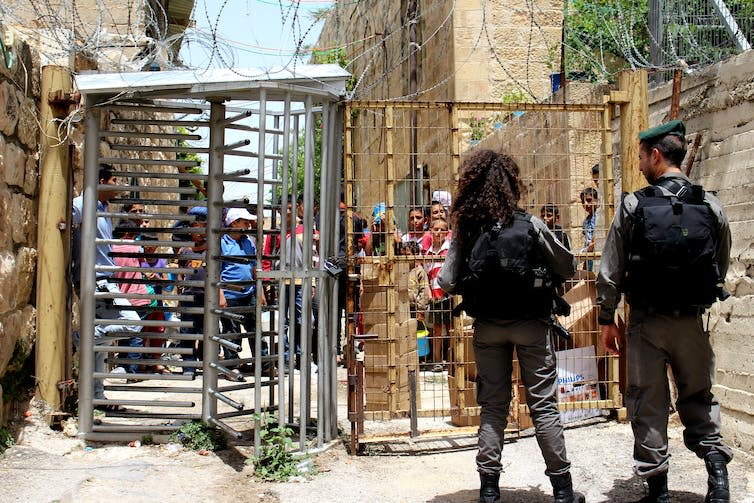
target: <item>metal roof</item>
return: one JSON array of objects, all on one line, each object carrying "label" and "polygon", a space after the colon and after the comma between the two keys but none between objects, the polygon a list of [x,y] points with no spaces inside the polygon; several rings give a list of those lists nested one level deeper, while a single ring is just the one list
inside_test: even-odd
[{"label": "metal roof", "polygon": [[85,95],[93,95],[139,97],[201,98],[220,97],[230,99],[253,99],[254,91],[264,88],[276,96],[291,92],[294,97],[314,94],[336,100],[345,94],[345,86],[350,74],[336,64],[297,65],[292,69],[280,67],[268,69],[251,68],[243,69],[223,69],[114,73],[88,73],[75,76],[75,81],[79,92]]}]

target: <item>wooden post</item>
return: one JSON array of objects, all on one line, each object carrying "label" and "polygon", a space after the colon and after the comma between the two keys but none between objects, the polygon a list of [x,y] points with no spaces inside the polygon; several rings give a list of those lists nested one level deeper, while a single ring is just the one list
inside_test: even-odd
[{"label": "wooden post", "polygon": [[37,325],[36,360],[37,394],[55,410],[61,407],[61,397],[58,384],[65,379],[66,331],[66,304],[67,288],[66,275],[69,267],[65,262],[66,234],[60,224],[66,221],[66,215],[69,210],[68,192],[67,188],[70,175],[70,167],[68,163],[68,148],[64,129],[60,130],[55,119],[66,117],[69,101],[59,98],[72,92],[72,77],[68,69],[56,66],[45,66],[42,70],[41,95],[41,122],[42,128],[39,194],[37,283]]},{"label": "wooden post", "polygon": [[619,84],[620,90],[626,93],[628,98],[626,103],[621,104],[620,109],[622,191],[627,192],[635,191],[647,184],[639,170],[639,143],[638,136],[639,132],[648,128],[648,108],[647,99],[648,79],[646,70],[637,70],[631,71],[627,70],[622,72],[619,77]]},{"label": "wooden post", "polygon": [[[646,70],[636,70],[634,71],[622,71],[619,77],[619,87],[627,99],[620,106],[621,174],[621,192],[633,192],[648,184],[639,170],[639,132],[648,128],[648,104],[647,99],[648,79]],[[620,382],[619,375],[626,375],[627,363],[625,351],[617,362],[613,359],[611,367],[611,380]],[[630,314],[630,306],[626,303],[625,310],[626,320]],[[617,395],[613,389],[611,398],[617,401]]]}]

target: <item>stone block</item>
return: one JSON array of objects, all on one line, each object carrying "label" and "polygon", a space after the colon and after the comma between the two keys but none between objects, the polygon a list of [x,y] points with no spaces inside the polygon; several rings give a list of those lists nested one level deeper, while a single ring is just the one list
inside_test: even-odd
[{"label": "stone block", "polygon": [[0,250],[0,315],[8,312],[15,308],[15,297],[13,293],[16,287],[15,282],[15,258],[10,252]]},{"label": "stone block", "polygon": [[16,372],[20,370],[24,363],[30,356],[36,340],[36,309],[32,306],[27,306],[22,310],[17,310],[0,317],[0,376],[10,372]]},{"label": "stone block", "polygon": [[29,154],[26,160],[24,178],[23,190],[25,194],[31,197],[36,195],[38,187],[38,179],[39,175],[38,166],[38,153],[36,152],[33,154]]},{"label": "stone block", "polygon": [[33,211],[35,202],[21,193],[14,193],[12,197],[11,208],[11,219],[13,223],[12,238],[15,243],[33,245],[36,241],[36,236],[37,214]]},{"label": "stone block", "polygon": [[23,187],[26,158],[26,154],[22,148],[11,142],[6,142],[5,146],[4,161],[4,182],[11,186]]},{"label": "stone block", "polygon": [[38,123],[38,110],[35,102],[33,99],[25,97],[21,91],[17,91],[17,95],[20,105],[20,113],[17,125],[17,137],[22,144],[30,148],[35,148],[38,143],[38,134],[39,130]]},{"label": "stone block", "polygon": [[14,87],[10,82],[6,81],[0,84],[0,129],[6,136],[10,136],[15,132],[19,114],[19,105]]},{"label": "stone block", "polygon": [[12,193],[3,183],[0,183],[0,250],[6,250],[10,248],[12,243],[12,234],[13,222],[11,217]]},{"label": "stone block", "polygon": [[35,285],[35,276],[38,253],[35,248],[25,247],[21,247],[17,253],[15,261],[15,287],[14,289],[15,305],[19,307],[27,305],[31,302],[31,294]]}]

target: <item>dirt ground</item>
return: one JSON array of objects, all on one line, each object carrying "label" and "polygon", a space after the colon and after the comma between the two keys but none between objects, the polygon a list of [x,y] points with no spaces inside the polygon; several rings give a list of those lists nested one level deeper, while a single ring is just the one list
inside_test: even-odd
[{"label": "dirt ground", "polygon": [[[119,444],[86,445],[78,439],[48,428],[37,405],[32,401],[29,418],[18,410],[18,441],[0,459],[0,502],[85,502],[118,501],[159,503],[214,502],[472,502],[478,497],[478,479],[474,467],[473,437],[467,439],[465,448],[452,452],[404,456],[389,455],[349,456],[342,442],[334,442],[313,457],[317,473],[285,483],[264,483],[253,479],[252,468],[243,462],[251,450],[244,445],[203,456],[174,444],[135,447]],[[566,436],[575,487],[585,493],[589,502],[623,502],[636,500],[643,495],[641,482],[631,473],[631,434],[629,425],[600,420],[589,425],[566,429]],[[522,436],[507,443],[503,454],[505,469],[501,482],[504,502],[551,502],[549,482],[543,472],[544,468],[534,436]],[[672,459],[669,484],[673,501],[702,503],[706,488],[706,473],[702,462],[683,447],[681,429],[675,420],[670,430]],[[738,453],[729,467],[733,502],[754,503],[754,459]],[[381,449],[368,449],[374,453]]]}]

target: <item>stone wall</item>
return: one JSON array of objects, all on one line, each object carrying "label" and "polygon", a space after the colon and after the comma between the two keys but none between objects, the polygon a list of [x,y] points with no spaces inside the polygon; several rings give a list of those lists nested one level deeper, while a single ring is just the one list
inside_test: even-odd
[{"label": "stone wall", "polygon": [[[10,69],[0,64],[0,383],[6,374],[19,370],[32,349],[36,335],[36,314],[34,292],[37,254],[37,203],[38,163],[40,70],[38,57],[24,43],[16,42],[13,49],[15,62]],[[10,404],[4,404],[0,392],[0,424],[4,424],[5,414]]]},{"label": "stone wall", "polygon": [[[754,453],[754,229],[751,222],[754,217],[754,70],[754,51],[751,50],[683,79],[679,118],[683,119],[687,127],[687,137],[691,142],[700,134],[701,142],[690,176],[692,180],[703,185],[706,190],[715,191],[726,208],[732,234],[731,262],[726,279],[726,287],[731,294],[730,298],[713,306],[710,321],[711,338],[716,355],[716,384],[713,390],[722,407],[723,433],[728,444],[750,453]],[[650,127],[668,120],[672,87],[670,83],[649,91]]]},{"label": "stone wall", "polygon": [[[418,20],[412,46],[409,21],[406,14],[410,1],[369,0],[360,2],[336,3],[326,21],[316,47],[322,50],[340,47],[346,52],[347,70],[355,76],[354,100],[374,100],[415,99],[425,101],[499,101],[513,93],[528,89],[539,99],[549,96],[549,64],[557,66],[557,50],[549,50],[559,44],[562,21],[562,4],[549,2],[526,2],[515,0],[498,3],[475,0],[416,0]],[[411,185],[411,163],[426,176],[424,190],[429,194],[435,190],[451,190],[456,176],[452,168],[450,115],[441,109],[395,113],[391,154],[395,165],[395,179],[400,184]],[[376,202],[386,200],[385,173],[386,138],[381,126],[383,119],[381,110],[354,114],[353,151],[365,154],[355,158],[356,202],[366,211]],[[460,134],[458,150],[462,152],[471,145],[473,113],[458,113],[457,118]],[[396,206],[414,204],[401,195],[396,195]],[[540,26],[532,37],[528,36],[530,21]],[[411,74],[416,69],[416,94],[412,95]],[[414,140],[408,132],[413,124],[417,132]]]}]

